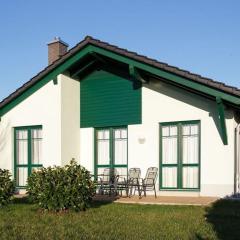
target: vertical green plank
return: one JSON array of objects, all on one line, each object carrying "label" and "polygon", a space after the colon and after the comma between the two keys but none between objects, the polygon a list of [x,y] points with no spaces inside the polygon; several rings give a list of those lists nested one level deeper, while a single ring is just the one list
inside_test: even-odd
[{"label": "vertical green plank", "polygon": [[159,125],[159,160],[160,158],[159,165],[159,172],[160,170],[159,179],[159,191],[162,187],[162,178],[161,180],[162,176],[162,127],[160,123]]},{"label": "vertical green plank", "polygon": [[31,152],[32,154],[31,149],[32,148],[31,143],[32,139],[31,138],[31,128],[27,128],[28,134],[28,138],[27,143],[28,141],[28,177],[30,176],[31,172],[31,166],[32,156]]},{"label": "vertical green plank", "polygon": [[17,147],[16,132],[17,131],[14,127],[14,178],[17,184]]},{"label": "vertical green plank", "polygon": [[179,147],[180,151],[179,160],[179,173],[180,171],[179,175],[180,174],[179,178],[180,180],[179,184],[180,188],[183,188],[183,126],[180,122],[179,127],[179,133],[180,131],[179,138]]},{"label": "vertical green plank", "polygon": [[177,184],[177,188],[180,189],[182,185],[181,176],[182,175],[181,172],[181,155],[182,151],[181,146],[181,126],[179,122],[176,126],[177,126],[177,156],[178,166],[177,175],[178,173],[177,179],[178,183]]},{"label": "vertical green plank", "polygon": [[127,180],[128,178],[128,126],[126,127],[127,131]]},{"label": "vertical green plank", "polygon": [[94,129],[94,173],[95,179],[96,181],[98,177],[97,174],[98,174],[97,169],[97,144],[98,146],[97,141],[97,131],[98,130]]},{"label": "vertical green plank", "polygon": [[113,134],[113,128],[109,128],[109,136],[110,152],[110,166],[111,172],[114,166],[114,159],[115,161],[113,153],[114,149],[113,142],[114,137]]},{"label": "vertical green plank", "polygon": [[201,123],[199,120],[198,127],[199,131],[198,132],[199,150],[198,148],[199,154],[199,160],[198,165],[199,163],[198,172],[199,172],[198,175],[199,173],[198,180],[198,188],[200,191],[201,187]]}]

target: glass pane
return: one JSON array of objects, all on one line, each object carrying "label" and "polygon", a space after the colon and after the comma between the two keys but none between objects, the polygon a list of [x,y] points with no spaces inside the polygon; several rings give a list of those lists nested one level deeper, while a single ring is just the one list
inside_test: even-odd
[{"label": "glass pane", "polygon": [[162,170],[162,187],[169,188],[177,188],[177,167],[163,167]]},{"label": "glass pane", "polygon": [[35,130],[31,130],[31,134],[32,138],[34,138],[37,139],[35,138],[41,139],[42,137],[42,129],[33,129]]},{"label": "glass pane", "polygon": [[187,163],[189,164],[194,163],[198,163],[199,161],[199,143],[198,136],[196,135],[194,136],[183,136],[183,163]]},{"label": "glass pane", "polygon": [[197,135],[198,133],[198,128],[199,128],[198,124],[191,124],[187,125],[183,125],[183,135]]},{"label": "glass pane", "polygon": [[118,179],[120,182],[127,178],[127,167],[122,168],[118,167],[115,167],[115,171],[117,175],[118,174],[119,175],[119,179]]},{"label": "glass pane", "polygon": [[166,127],[162,127],[162,136],[169,136],[169,127],[168,126]]},{"label": "glass pane", "polygon": [[114,133],[114,138],[116,139],[117,138],[121,138],[121,130],[115,130]]},{"label": "glass pane", "polygon": [[97,153],[98,157],[98,163],[99,165],[108,164],[110,163],[110,151],[109,140],[98,140],[98,155]]},{"label": "glass pane", "polygon": [[176,164],[177,162],[177,153],[178,149],[177,142],[177,137],[164,137],[162,140],[162,163],[165,164]]},{"label": "glass pane", "polygon": [[16,133],[16,139],[23,139],[27,140],[28,138],[28,131],[26,130],[17,130]]},{"label": "glass pane", "polygon": [[123,139],[127,138],[127,130],[125,129],[118,129],[114,130],[114,138],[117,139]]},{"label": "glass pane", "polygon": [[114,130],[114,164],[127,164],[127,130],[125,129],[118,129]]},{"label": "glass pane", "polygon": [[105,182],[106,181],[107,183],[110,179],[110,176],[111,172],[110,168],[97,168],[98,181],[99,180],[101,180]]},{"label": "glass pane", "polygon": [[109,130],[104,130],[104,139],[109,139]]},{"label": "glass pane", "polygon": [[98,130],[97,134],[97,138],[100,139],[106,139],[104,140],[109,139],[109,130]]},{"label": "glass pane", "polygon": [[115,157],[114,155],[115,164],[127,164],[127,139],[115,139],[114,153]]},{"label": "glass pane", "polygon": [[184,125],[183,128],[183,135],[190,135],[190,125]]},{"label": "glass pane", "polygon": [[121,138],[127,138],[127,129],[122,129],[121,132]]},{"label": "glass pane", "polygon": [[98,131],[97,134],[97,138],[99,139],[103,139],[103,135],[104,131]]},{"label": "glass pane", "polygon": [[97,171],[97,175],[102,175],[104,172],[104,168],[98,168]]},{"label": "glass pane", "polygon": [[32,142],[32,164],[42,164],[42,140],[40,139],[33,139]]},{"label": "glass pane", "polygon": [[42,164],[42,130],[40,129],[36,130],[31,130],[32,142],[32,164]]},{"label": "glass pane", "polygon": [[198,181],[199,179],[198,174],[199,176],[198,170],[199,172],[198,167],[183,167],[183,188],[198,188]]},{"label": "glass pane", "polygon": [[127,176],[127,167],[115,167],[115,171],[118,175]]},{"label": "glass pane", "polygon": [[16,140],[16,152],[17,164],[28,164],[28,141],[26,140]]},{"label": "glass pane", "polygon": [[18,167],[17,170],[17,177],[16,175],[17,179],[16,177],[17,181],[17,186],[26,186],[28,175],[28,168],[24,167]]},{"label": "glass pane", "polygon": [[177,136],[177,126],[176,126],[172,125],[174,126],[166,126],[162,127],[162,136],[166,136],[164,137],[171,136]]},{"label": "glass pane", "polygon": [[170,136],[176,136],[177,134],[177,126],[172,126],[168,127],[170,128]]},{"label": "glass pane", "polygon": [[195,135],[198,134],[198,129],[199,127],[196,123],[195,125],[191,125],[191,135]]}]

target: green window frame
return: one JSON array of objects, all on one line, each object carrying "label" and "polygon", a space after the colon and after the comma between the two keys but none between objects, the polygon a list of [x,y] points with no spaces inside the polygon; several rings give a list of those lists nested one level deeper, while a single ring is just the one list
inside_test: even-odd
[{"label": "green window frame", "polygon": [[[40,141],[42,142],[42,136],[37,135],[36,137],[35,134],[34,130],[42,130],[42,126],[41,125],[37,125],[35,126],[27,126],[15,127],[14,130],[14,178],[16,182],[17,188],[27,188],[25,187],[27,186],[18,184],[19,178],[18,172],[20,169],[25,170],[27,170],[24,172],[28,175],[26,176],[29,177],[34,169],[39,168],[43,166],[42,163],[35,163],[33,162],[34,158],[33,155],[34,143]],[[21,141],[25,141],[25,146],[27,154],[27,158],[25,163],[19,163],[19,158],[20,158],[18,149],[20,146],[19,142]],[[20,138],[19,135],[20,131],[21,133],[22,131],[22,135]],[[24,131],[25,133],[24,135],[23,133]]]},{"label": "green window frame", "polygon": [[[104,169],[105,168],[113,168],[111,169],[118,168],[125,168],[126,170],[126,177],[128,173],[128,127],[126,126],[116,126],[114,127],[108,127],[94,128],[94,174],[96,179],[98,175],[98,169],[100,168]],[[126,146],[127,147],[126,152],[127,155],[126,164],[116,164],[115,161],[115,146],[114,148],[115,142],[115,138],[114,136],[115,130],[120,130],[118,129],[125,130],[126,130],[126,137],[124,138],[121,137],[121,139],[125,139],[127,141]],[[109,164],[98,164],[98,136],[97,138],[98,131],[102,131],[100,130],[108,130],[109,132],[109,139],[105,139],[108,140],[109,140],[109,152],[110,156],[109,157],[110,159]]]},{"label": "green window frame", "polygon": [[[201,164],[201,155],[200,157],[201,149],[201,124],[200,120],[192,120],[188,121],[181,121],[167,122],[159,123],[159,132],[160,140],[159,138],[160,148],[159,154],[160,159],[159,190],[186,191],[200,191],[200,186]],[[163,163],[163,138],[164,140],[163,131],[163,127],[176,127],[177,130],[178,131],[171,136],[177,138],[176,143],[177,148],[176,153],[177,154],[176,158],[176,162],[172,163]],[[187,136],[195,137],[197,136],[198,151],[197,155],[198,161],[197,163],[183,163],[183,141],[184,137],[189,137]],[[183,178],[184,172],[183,174],[184,168],[192,168],[197,169],[197,187],[184,187]],[[164,174],[163,175],[164,168],[175,168],[177,176],[176,177],[176,186],[170,187],[163,186],[163,182]],[[192,134],[189,129],[189,134],[183,133],[183,126],[197,126],[198,132]],[[170,135],[170,129],[169,132]]]}]

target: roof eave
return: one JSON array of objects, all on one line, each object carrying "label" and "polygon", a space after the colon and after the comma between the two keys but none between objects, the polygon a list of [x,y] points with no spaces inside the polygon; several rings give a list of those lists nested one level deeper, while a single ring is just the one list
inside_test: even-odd
[{"label": "roof eave", "polygon": [[[199,76],[170,66],[166,64],[158,62],[157,61],[117,47],[94,39],[90,37],[86,37],[86,38],[70,50],[64,55],[42,71],[0,103],[0,117],[17,104],[12,104],[14,100],[18,104],[20,102],[49,81],[65,71],[73,64],[87,54],[94,52],[101,55],[112,58],[118,61],[128,64],[145,71],[165,79],[172,83],[183,85],[183,86],[208,95],[214,98],[221,97],[223,101],[233,106],[240,107],[240,96],[235,94],[234,91],[240,91],[230,87],[224,86],[216,82],[217,81],[208,80],[200,82],[197,80]],[[193,77],[189,79],[189,73]],[[178,70],[173,70],[170,72],[171,68]],[[180,72],[182,71],[182,74],[177,74]],[[227,87],[228,92],[225,91]],[[33,88],[33,91],[29,90]]]}]

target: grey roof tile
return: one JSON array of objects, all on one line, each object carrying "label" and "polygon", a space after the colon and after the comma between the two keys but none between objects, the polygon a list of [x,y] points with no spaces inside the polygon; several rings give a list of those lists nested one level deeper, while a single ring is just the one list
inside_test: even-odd
[{"label": "grey roof tile", "polygon": [[83,48],[88,44],[91,44],[111,51],[127,57],[144,63],[174,74],[206,85],[222,91],[228,93],[235,95],[239,97],[240,95],[240,89],[230,86],[226,85],[222,83],[209,78],[203,77],[200,75],[192,73],[174,66],[169,65],[166,63],[158,61],[154,59],[149,58],[146,56],[140,55],[135,52],[129,51],[126,49],[120,48],[117,46],[95,39],[90,36],[86,36],[82,41],[77,44],[71,49],[61,57],[45,68],[41,71],[35,76],[19,88],[14,92],[0,102],[0,108],[4,107],[7,104],[20,95],[26,90],[36,83],[36,82],[40,81],[42,77],[46,75],[74,54]]}]

